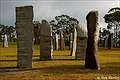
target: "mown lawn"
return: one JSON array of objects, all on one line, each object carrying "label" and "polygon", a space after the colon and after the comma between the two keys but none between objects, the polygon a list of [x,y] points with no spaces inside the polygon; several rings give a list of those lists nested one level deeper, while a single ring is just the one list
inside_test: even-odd
[{"label": "mown lawn", "polygon": [[33,68],[31,69],[20,69],[16,68],[17,60],[16,62],[17,58],[16,59],[17,54],[16,45],[11,43],[12,44],[8,47],[10,48],[2,48],[0,44],[0,80],[87,80],[85,79],[92,80],[96,80],[97,78],[106,79],[110,79],[115,80],[120,79],[120,49],[113,49],[109,50],[107,49],[99,48],[98,54],[97,58],[98,57],[101,68],[101,70],[97,71],[98,70],[93,70],[85,69],[84,66],[84,60],[74,60],[74,57],[71,57],[69,56],[70,52],[69,50],[61,51],[54,51],[54,58],[53,60],[45,61],[39,61],[39,46],[33,46],[34,53],[33,54]]}]

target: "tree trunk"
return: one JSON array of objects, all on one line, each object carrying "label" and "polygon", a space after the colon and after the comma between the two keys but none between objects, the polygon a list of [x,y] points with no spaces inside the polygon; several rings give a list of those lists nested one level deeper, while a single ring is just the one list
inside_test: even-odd
[{"label": "tree trunk", "polygon": [[96,56],[98,45],[99,30],[98,25],[98,12],[96,11],[92,11],[87,15],[86,20],[87,18],[87,23],[88,37],[87,43],[86,56],[85,63],[85,67],[89,69],[95,69],[99,70],[100,69],[97,61]]}]

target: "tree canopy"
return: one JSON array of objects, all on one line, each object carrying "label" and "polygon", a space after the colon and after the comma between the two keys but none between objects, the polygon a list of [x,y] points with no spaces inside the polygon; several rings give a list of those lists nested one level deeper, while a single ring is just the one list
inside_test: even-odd
[{"label": "tree canopy", "polygon": [[50,21],[50,24],[54,33],[57,32],[61,31],[59,30],[63,31],[64,34],[68,34],[72,32],[74,29],[73,29],[75,26],[76,25],[80,22],[76,19],[67,15],[61,14],[63,15],[57,16],[56,15],[55,19]]},{"label": "tree canopy", "polygon": [[[120,37],[119,34],[120,34],[120,7],[111,8],[106,15],[104,17],[106,23],[108,23],[107,28],[109,32],[109,30],[112,30],[113,31],[113,35],[111,36],[112,37],[114,43],[113,43],[114,44],[114,47],[120,46]],[[103,32],[107,33],[106,31]],[[109,35],[110,35],[110,34]],[[112,36],[113,36],[113,37]]]},{"label": "tree canopy", "polygon": [[107,13],[104,17],[106,23],[113,22],[115,21],[120,22],[120,8],[116,7],[118,8],[113,8],[108,11],[108,15]]}]

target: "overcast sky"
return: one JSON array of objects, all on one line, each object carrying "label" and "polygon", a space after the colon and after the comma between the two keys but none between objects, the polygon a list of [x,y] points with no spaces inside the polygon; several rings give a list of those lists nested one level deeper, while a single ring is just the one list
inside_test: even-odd
[{"label": "overcast sky", "polygon": [[107,25],[104,22],[103,16],[107,13],[110,8],[116,7],[120,7],[120,1],[118,0],[0,0],[0,24],[8,25],[12,25],[15,26],[15,7],[21,6],[32,5],[34,10],[34,20],[38,20],[47,19],[49,21],[55,17],[55,16],[63,14],[70,15],[68,16],[74,17],[79,20],[80,24],[85,27],[86,25],[86,15],[87,15],[89,11],[94,10],[98,10],[99,12],[99,24],[101,27],[105,27]]}]

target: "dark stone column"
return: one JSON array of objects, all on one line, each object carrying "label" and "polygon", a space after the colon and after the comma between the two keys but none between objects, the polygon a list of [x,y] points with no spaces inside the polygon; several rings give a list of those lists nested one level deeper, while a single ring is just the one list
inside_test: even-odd
[{"label": "dark stone column", "polygon": [[97,61],[96,55],[98,47],[98,40],[99,34],[98,19],[98,12],[96,11],[93,11],[89,12],[86,18],[87,19],[87,23],[88,37],[87,43],[86,56],[85,63],[85,67],[91,69],[95,69],[99,70],[99,68],[100,70],[99,65]]},{"label": "dark stone column", "polygon": [[33,7],[31,6],[24,6],[22,7],[16,7],[16,24],[17,40],[17,57],[18,63],[17,61],[17,66],[21,68],[32,68],[32,52],[33,54],[32,48],[33,32],[33,20],[32,22],[33,18]]},{"label": "dark stone column", "polygon": [[50,60],[52,58],[53,50],[52,37],[52,33],[49,25],[47,21],[46,20],[42,20],[42,24],[40,28],[40,60]]}]

